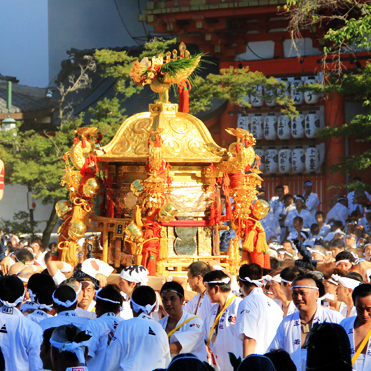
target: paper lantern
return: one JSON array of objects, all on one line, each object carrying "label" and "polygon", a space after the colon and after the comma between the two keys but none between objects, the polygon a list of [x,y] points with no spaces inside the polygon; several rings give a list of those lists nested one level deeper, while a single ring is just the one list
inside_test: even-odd
[{"label": "paper lantern", "polygon": [[292,163],[292,172],[295,173],[303,173],[305,170],[305,151],[303,147],[299,146],[298,146],[293,149],[291,154],[292,158],[291,165]]},{"label": "paper lantern", "polygon": [[277,138],[277,118],[274,113],[270,113],[265,117],[264,122],[264,138],[267,140],[276,140]]},{"label": "paper lantern", "polygon": [[286,174],[290,172],[291,170],[291,150],[287,147],[283,147],[278,153],[278,162],[279,172],[283,174]]},{"label": "paper lantern", "polygon": [[300,77],[296,77],[292,83],[291,82],[291,87],[290,94],[293,100],[295,105],[299,105],[303,104],[304,100],[304,95],[302,91],[298,91],[298,89],[296,88],[303,86],[303,82]]},{"label": "paper lantern", "polygon": [[[317,103],[319,99],[319,95],[316,93],[312,91],[305,91],[304,94],[304,101],[308,104],[315,104]],[[316,82],[316,78],[314,77],[308,77],[307,82],[306,80],[305,85],[315,84]]]},{"label": "paper lantern", "polygon": [[278,123],[277,134],[280,140],[286,140],[290,139],[291,135],[290,119],[288,116],[282,115],[278,117]]},{"label": "paper lantern", "polygon": [[261,114],[254,114],[251,119],[251,132],[256,140],[262,140],[264,135],[263,136],[264,119]]},{"label": "paper lantern", "polygon": [[307,115],[305,117],[305,134],[307,138],[313,138],[317,137],[317,134],[320,127],[320,120],[318,114],[314,111],[309,111]]},{"label": "paper lantern", "polygon": [[299,115],[293,118],[292,117],[291,126],[291,134],[293,138],[299,139],[304,138],[305,134],[305,117],[303,114],[299,114]]},{"label": "paper lantern", "polygon": [[269,147],[265,152],[265,157],[264,155],[265,161],[264,163],[265,167],[265,172],[269,174],[274,174],[278,172],[278,151],[273,147]]},{"label": "paper lantern", "polygon": [[313,144],[306,149],[305,158],[305,165],[306,171],[311,172],[315,172],[318,170],[320,163],[319,150]]}]

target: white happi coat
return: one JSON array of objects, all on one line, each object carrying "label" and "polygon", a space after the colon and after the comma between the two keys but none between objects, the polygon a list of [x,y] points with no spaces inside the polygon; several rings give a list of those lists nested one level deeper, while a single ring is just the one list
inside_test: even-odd
[{"label": "white happi coat", "polygon": [[[298,311],[285,317],[279,326],[276,335],[268,349],[283,349],[289,353],[292,360],[296,366],[298,371],[302,370],[303,363],[302,356],[301,331],[300,312]],[[344,317],[338,312],[318,305],[317,311],[314,317],[313,324],[326,322],[339,324]],[[304,362],[304,371],[305,371],[306,362]]]},{"label": "white happi coat", "polygon": [[[276,214],[278,221],[279,219],[281,214],[284,215],[288,215],[291,211],[296,210],[296,207],[294,203],[293,202],[290,206],[286,207],[283,204],[281,208],[280,206],[275,213],[275,216]],[[287,220],[287,217],[286,218]]]},{"label": "white happi coat", "polygon": [[300,213],[299,213],[296,208],[295,210],[290,211],[288,215],[285,220],[285,226],[289,228],[289,232],[294,231],[293,221],[295,217],[300,216],[303,220],[303,227],[306,228],[310,229],[311,225],[317,222],[316,221],[316,220],[308,210],[302,209]]},{"label": "white happi coat", "polygon": [[134,318],[133,317],[133,312],[130,305],[130,301],[128,301],[124,300],[120,312],[118,316],[125,320]]},{"label": "white happi coat", "polygon": [[16,308],[11,308],[6,306],[0,307],[0,347],[4,357],[6,367],[5,371],[33,371],[42,370],[43,368],[42,362],[40,356],[40,348],[42,341],[42,330],[37,324],[27,318]]},{"label": "white happi coat", "polygon": [[151,371],[157,368],[166,368],[170,362],[170,349],[167,335],[159,323],[149,316],[142,313],[139,316],[128,320],[124,320],[119,323],[114,336],[107,350],[106,366],[100,370],[112,371]]},{"label": "white happi coat", "polygon": [[88,348],[89,352],[87,356],[92,357],[87,360],[87,365],[90,371],[100,371],[105,369],[106,363],[106,354],[108,346],[111,340],[115,334],[115,332],[119,324],[122,320],[121,317],[117,316],[113,313],[106,313],[98,318],[90,320],[87,325],[86,330],[87,333],[92,336],[88,343]]},{"label": "white happi coat", "polygon": [[38,324],[39,323],[44,319],[53,317],[53,316],[39,309],[33,312],[26,315],[27,318]]},{"label": "white happi coat", "polygon": [[[318,210],[319,200],[318,195],[314,193],[310,193],[310,194],[306,200],[305,203],[309,212],[310,212],[313,217],[314,219],[315,217],[315,215]],[[305,193],[303,196],[305,197]]]},{"label": "white happi coat", "polygon": [[77,314],[73,309],[68,311],[64,311],[53,317],[42,320],[39,324],[44,332],[48,328],[56,327],[73,324],[81,330],[85,331],[89,319],[85,317],[81,317],[77,315]]},{"label": "white happi coat", "polygon": [[359,222],[359,224],[364,226],[365,233],[371,234],[371,226],[369,222],[367,221],[366,217],[362,217]]},{"label": "white happi coat", "polygon": [[262,288],[255,288],[250,294],[241,301],[238,307],[238,310],[236,322],[236,328],[235,347],[236,351],[241,350],[236,355],[237,359],[240,355],[243,359],[242,344],[245,336],[256,340],[256,345],[255,354],[265,354],[267,349],[274,337],[277,329],[283,317],[283,313],[278,304],[264,294]]},{"label": "white happi coat", "polygon": [[184,311],[190,314],[196,315],[201,318],[202,321],[205,321],[206,318],[209,314],[212,307],[212,303],[211,303],[209,298],[205,292],[201,298],[200,300],[200,294],[195,295],[189,302],[184,305],[183,310]]},{"label": "white happi coat", "polygon": [[[180,354],[185,353],[192,353],[202,361],[206,361],[206,347],[204,341],[204,324],[202,320],[198,317],[193,319],[185,324],[174,333],[170,336],[170,344],[172,343],[179,342],[182,347]],[[193,314],[189,314],[183,310],[183,314],[176,326],[178,326],[190,318],[196,316]],[[167,326],[169,316],[167,316],[163,318],[158,322],[165,331]]]},{"label": "white happi coat", "polygon": [[325,237],[329,234],[331,230],[331,226],[327,224],[324,224],[321,228],[319,234],[320,236]]},{"label": "white happi coat", "polygon": [[265,232],[267,241],[272,237],[274,236],[279,237],[281,234],[281,229],[276,214],[270,211],[266,216],[266,217],[260,220]]},{"label": "white happi coat", "polygon": [[[354,200],[354,197],[355,191],[350,191],[347,196],[348,200],[348,204],[349,214],[354,210],[354,205],[356,200]],[[365,192],[367,199],[368,197],[369,202],[371,202],[371,195],[367,192]]]},{"label": "white happi coat", "polygon": [[[235,354],[236,320],[238,306],[242,299],[237,297],[236,296],[220,317],[217,327],[217,334],[214,342],[210,341],[209,347],[213,352],[215,359],[221,371],[233,371],[233,367],[230,363],[228,351]],[[204,327],[205,331],[205,340],[207,343],[211,329],[218,314],[219,304],[214,304],[210,312],[205,321]],[[227,297],[227,301],[235,295],[231,291]],[[241,348],[238,353],[242,352]]]},{"label": "white happi coat", "polygon": [[273,196],[269,202],[270,206],[270,212],[276,213],[277,210],[282,209],[283,204],[284,205],[283,201],[280,201],[278,196]]},{"label": "white happi coat", "polygon": [[328,213],[326,219],[326,223],[327,223],[331,220],[337,220],[342,222],[343,226],[345,226],[349,213],[349,211],[347,207],[338,202],[335,205]]},{"label": "white happi coat", "polygon": [[[355,349],[354,340],[354,324],[357,317],[358,316],[352,316],[354,317],[349,317],[342,320],[340,324],[345,330],[348,336],[350,344],[351,352],[351,357],[353,357],[356,351]],[[362,353],[358,359],[360,362],[360,358],[364,356],[364,360],[363,367],[356,361],[354,365],[353,366],[353,371],[366,371],[371,370],[371,347],[370,338],[368,341],[367,347],[366,354],[362,355]]]}]

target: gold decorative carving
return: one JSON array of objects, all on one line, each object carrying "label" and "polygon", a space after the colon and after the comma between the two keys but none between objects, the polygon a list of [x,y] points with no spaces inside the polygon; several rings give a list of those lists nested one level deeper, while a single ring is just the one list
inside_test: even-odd
[{"label": "gold decorative carving", "polygon": [[127,152],[131,149],[131,144],[129,140],[127,139],[123,139],[117,143],[112,150],[112,153],[115,154],[123,154]]},{"label": "gold decorative carving", "polygon": [[200,154],[206,153],[207,151],[205,144],[199,140],[195,139],[192,140],[188,142],[188,147],[192,153],[199,155]]},{"label": "gold decorative carving", "polygon": [[189,128],[188,121],[186,120],[182,120],[179,118],[174,118],[169,121],[170,126],[174,132],[178,133],[179,134],[184,134],[188,132]]},{"label": "gold decorative carving", "polygon": [[148,133],[151,128],[153,122],[152,118],[143,118],[145,119],[141,119],[134,123],[133,128],[134,132],[137,134],[139,134]]},{"label": "gold decorative carving", "polygon": [[136,148],[134,153],[140,156],[144,156],[148,155],[148,138],[147,140],[143,140]]},{"label": "gold decorative carving", "polygon": [[162,148],[166,154],[167,153],[171,155],[176,155],[180,153],[181,149],[181,147],[177,141],[172,138],[168,138],[164,140],[162,147]]}]

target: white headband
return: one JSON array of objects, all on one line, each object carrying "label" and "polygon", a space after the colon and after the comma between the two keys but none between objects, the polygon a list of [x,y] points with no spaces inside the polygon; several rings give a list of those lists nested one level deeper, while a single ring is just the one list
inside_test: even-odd
[{"label": "white headband", "polygon": [[64,343],[58,342],[50,338],[50,342],[52,346],[58,349],[60,353],[64,351],[70,352],[76,354],[80,364],[85,364],[85,357],[84,352],[85,354],[85,348],[88,344],[88,341],[84,341],[79,343],[74,342],[70,342]]},{"label": "white headband", "polygon": [[7,301],[0,299],[0,301],[4,306],[11,307],[15,307],[19,304],[23,302],[25,294],[25,289],[23,293],[18,299],[16,299],[14,303],[10,303]]},{"label": "white headband", "polygon": [[167,292],[172,292],[177,294],[182,297],[183,297],[185,296],[175,290],[169,289],[166,290],[163,290],[161,293],[161,294]]},{"label": "white headband", "polygon": [[122,304],[118,301],[114,301],[107,298],[102,298],[104,297],[99,296],[99,292],[103,289],[102,288],[98,290],[97,290],[95,294],[95,298],[103,301],[109,302],[115,304],[121,305]]},{"label": "white headband", "polygon": [[281,277],[281,281],[285,283],[292,283],[292,281],[286,280]]},{"label": "white headband", "polygon": [[319,290],[319,289],[318,287],[308,286],[292,286],[291,289],[292,290],[296,288],[305,288]]},{"label": "white headband", "polygon": [[333,294],[326,293],[325,295],[319,298],[319,300],[323,300],[327,299],[331,300],[335,300],[335,295]]},{"label": "white headband", "polygon": [[32,302],[35,302],[36,296],[37,295],[33,293],[31,289],[28,289],[29,295]]},{"label": "white headband", "polygon": [[243,278],[239,277],[240,280],[242,281],[249,282],[257,286],[258,287],[259,287],[263,286],[263,282],[260,281],[263,279],[257,280],[252,280],[248,277]]},{"label": "white headband", "polygon": [[326,257],[326,255],[321,252],[317,250],[312,249],[311,251],[312,255],[314,253],[316,253],[324,257],[325,259]]},{"label": "white headband", "polygon": [[133,308],[133,310],[137,313],[139,313],[140,310],[146,314],[150,314],[156,305],[156,301],[153,305],[147,304],[146,306],[142,306],[134,302],[134,301],[131,297],[131,304]]},{"label": "white headband", "polygon": [[346,288],[354,290],[357,286],[361,285],[361,282],[357,280],[352,279],[347,277],[342,277],[338,275],[334,274],[331,277],[336,281]]},{"label": "white headband", "polygon": [[71,306],[76,303],[77,299],[77,294],[75,291],[76,296],[74,300],[72,301],[68,300],[65,302],[60,301],[59,299],[55,298],[55,290],[52,295],[52,298],[55,303],[62,306],[67,308]]},{"label": "white headband", "polygon": [[138,265],[140,266],[133,266],[127,267],[122,270],[120,274],[120,278],[124,279],[129,282],[141,283],[142,285],[146,285],[148,282],[147,274],[148,276],[149,272],[144,266]]},{"label": "white headband", "polygon": [[[94,286],[95,286],[93,282],[89,281],[77,281],[80,282],[82,285],[82,283],[86,283],[91,284]],[[81,291],[81,286],[80,289]]]},{"label": "white headband", "polygon": [[330,283],[335,285],[338,286],[338,282],[337,282],[331,278],[327,279],[328,283],[329,281]]},{"label": "white headband", "polygon": [[[348,259],[342,259],[344,260],[340,260],[336,262],[336,266],[337,266],[341,263],[350,263],[350,260]],[[352,264],[353,266],[353,263]]]},{"label": "white headband", "polygon": [[46,310],[51,311],[53,308],[53,304],[48,305],[46,304],[39,304],[39,303],[37,300],[36,302],[38,305],[39,306],[38,309],[48,309]]},{"label": "white headband", "polygon": [[213,284],[218,284],[216,283],[223,284],[229,284],[230,282],[230,278],[228,277],[226,277],[221,280],[208,281],[204,281],[204,283]]},{"label": "white headband", "polygon": [[27,283],[28,283],[29,279],[21,277],[18,276],[18,277],[22,282]]},{"label": "white headband", "polygon": [[273,281],[280,283],[281,283],[281,279],[280,274],[278,274],[274,276],[273,277],[269,275],[267,275],[262,277],[264,281],[268,282]]}]

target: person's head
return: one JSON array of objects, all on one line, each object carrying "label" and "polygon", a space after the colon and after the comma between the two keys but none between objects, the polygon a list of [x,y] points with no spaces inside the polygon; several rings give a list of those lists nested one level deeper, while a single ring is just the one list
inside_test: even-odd
[{"label": "person's head", "polygon": [[96,305],[96,314],[98,318],[104,314],[109,313],[114,313],[115,315],[119,313],[122,302],[122,297],[119,290],[121,289],[116,285],[109,284],[101,289],[96,291],[95,295]]},{"label": "person's head", "polygon": [[146,285],[148,281],[147,277],[149,273],[145,267],[141,265],[133,265],[126,267],[121,271],[120,276],[119,285],[120,289],[126,296],[130,298],[134,290],[142,285]]},{"label": "person's head", "polygon": [[136,288],[133,293],[131,299],[131,306],[133,310],[134,316],[140,315],[142,313],[149,315],[154,309],[156,305],[156,293],[151,287],[147,286],[141,286]]},{"label": "person's head", "polygon": [[343,240],[339,239],[335,239],[331,240],[329,245],[329,249],[332,253],[333,257],[337,258],[336,257],[339,253],[345,250],[345,245]]},{"label": "person's head", "polygon": [[5,306],[10,307],[14,307],[19,308],[24,298],[25,293],[25,289],[22,281],[18,277],[14,276],[5,276],[0,279],[0,302]]},{"label": "person's head", "polygon": [[27,249],[25,248],[17,251],[15,255],[18,262],[21,262],[26,265],[31,266],[29,265],[34,265],[34,258],[33,254]]},{"label": "person's head", "polygon": [[346,196],[342,196],[338,198],[337,202],[346,207],[348,207],[348,198]]},{"label": "person's head", "polygon": [[321,211],[317,211],[315,215],[316,222],[320,225],[325,222],[325,214]]},{"label": "person's head", "polygon": [[274,366],[276,371],[296,371],[296,367],[289,354],[285,350],[281,349],[276,349],[278,350],[271,350],[267,353],[264,356],[270,359]]},{"label": "person's head", "polygon": [[91,337],[91,335],[79,329],[75,326],[73,324],[57,327],[53,332],[50,339],[51,349],[51,356],[52,370],[65,370],[66,368],[84,365],[85,363],[88,351],[87,349],[88,341]]},{"label": "person's head", "polygon": [[95,292],[95,283],[92,277],[86,275],[86,276],[79,277],[77,280],[81,285],[82,298],[81,299],[78,304],[78,307],[83,308],[81,309],[87,310],[92,302],[94,298]]},{"label": "person's head", "polygon": [[279,199],[283,199],[282,198],[284,195],[284,187],[281,185],[277,185],[279,186],[276,186],[275,190],[276,194],[279,198]]},{"label": "person's head", "polygon": [[299,232],[299,230],[300,232],[303,226],[303,218],[299,216],[298,216],[293,219],[293,225],[295,230]]},{"label": "person's head", "polygon": [[310,233],[311,231],[312,236],[317,236],[319,234],[320,230],[319,225],[317,223],[313,223],[310,228]]},{"label": "person's head", "polygon": [[356,219],[354,218],[348,218],[346,221],[346,229],[349,235],[355,232],[355,229],[358,224]]},{"label": "person's head", "polygon": [[297,277],[304,274],[304,272],[301,268],[295,267],[286,267],[280,272],[281,282],[281,288],[284,294],[288,300],[291,300],[291,291],[292,281]]},{"label": "person's head", "polygon": [[292,195],[288,193],[289,194],[285,194],[284,198],[283,196],[283,200],[285,207],[286,207],[290,206],[293,202],[294,198],[293,195]]},{"label": "person's head", "polygon": [[190,371],[188,370],[197,371],[206,371],[209,369],[199,358],[194,355],[190,353],[183,353],[175,356],[170,363],[167,369],[167,371]]},{"label": "person's head", "polygon": [[76,308],[77,302],[77,293],[70,286],[64,285],[60,285],[54,292],[52,297],[53,299],[54,307],[57,313],[59,313],[65,311],[73,310]]},{"label": "person's head", "polygon": [[182,306],[184,299],[184,290],[182,286],[178,283],[174,281],[166,282],[162,287],[160,293],[163,304],[165,310],[169,315],[170,317],[174,316],[175,317],[180,314],[182,310]]},{"label": "person's head", "polygon": [[371,323],[371,284],[365,283],[367,284],[362,284],[357,287],[353,290],[352,297],[357,313],[357,316],[361,323]]},{"label": "person's head", "polygon": [[334,232],[338,230],[341,230],[343,227],[343,225],[341,221],[335,220],[332,222],[331,231]]},{"label": "person's head", "polygon": [[325,322],[323,323],[314,325],[309,335],[307,350],[307,370],[320,371],[328,371],[332,370],[341,371],[352,371],[351,356],[351,349],[349,339],[347,334],[343,327],[338,324]]},{"label": "person's head", "polygon": [[258,193],[257,198],[262,200],[266,200],[266,189],[263,187],[261,187],[257,189],[258,191]]},{"label": "person's head", "polygon": [[188,267],[188,271],[187,276],[188,277],[187,281],[192,291],[199,292],[197,293],[202,293],[205,291],[205,287],[203,281],[203,277],[208,273],[212,270],[211,269],[208,265],[208,264],[202,261],[198,261],[193,263]]},{"label": "person's head", "polygon": [[341,251],[341,252],[337,254],[335,258],[336,262],[336,267],[345,271],[349,271],[352,267],[355,262],[355,258],[352,253],[351,253],[348,251]]},{"label": "person's head", "polygon": [[363,252],[365,257],[367,261],[370,261],[371,259],[371,244],[370,242],[366,242],[368,243],[365,243]]},{"label": "person's head", "polygon": [[259,265],[255,263],[245,264],[240,267],[239,272],[239,284],[241,288],[241,292],[242,292],[244,296],[247,296],[254,288],[263,286],[262,285],[263,270]]},{"label": "person's head", "polygon": [[355,234],[350,233],[345,236],[345,244],[350,245],[348,246],[354,247],[356,244],[356,239],[357,239]]},{"label": "person's head", "polygon": [[206,288],[206,292],[209,298],[212,303],[217,303],[220,299],[231,291],[230,283],[230,279],[223,271],[219,270],[215,270],[208,273],[204,276],[204,283]]},{"label": "person's head", "polygon": [[246,357],[241,363],[237,369],[237,371],[253,371],[251,370],[258,371],[275,371],[275,368],[271,360],[265,356],[256,354],[251,354]]},{"label": "person's head", "polygon": [[314,260],[323,261],[326,257],[326,253],[327,251],[323,246],[319,245],[315,245],[312,249],[311,253],[313,261]]},{"label": "person's head", "polygon": [[38,293],[42,291],[44,287],[48,287],[52,286],[52,287],[56,288],[55,285],[54,281],[50,275],[47,275],[39,273],[35,273],[29,278],[28,285],[28,289],[31,301],[35,301],[35,297]]},{"label": "person's head", "polygon": [[295,199],[295,205],[297,209],[301,210],[305,205],[305,200],[303,196],[301,195],[296,195],[294,201]]},{"label": "person's head", "polygon": [[280,262],[277,258],[273,257],[270,257],[271,269],[276,269],[280,268]]},{"label": "person's head", "polygon": [[53,364],[52,366],[50,350],[51,346],[50,343],[50,339],[55,328],[54,327],[52,328],[46,329],[43,333],[43,340],[40,349],[40,357],[42,361],[44,370],[52,370]]},{"label": "person's head", "polygon": [[313,276],[308,274],[307,274],[296,277],[292,283],[292,288],[291,292],[293,301],[298,310],[304,312],[313,311],[317,306],[317,301],[319,297],[319,288],[317,287],[317,283]]},{"label": "person's head", "polygon": [[365,207],[364,212],[365,210],[365,215],[366,219],[370,220],[371,216],[371,204],[367,204]]},{"label": "person's head", "polygon": [[55,285],[51,286],[43,287],[41,291],[39,291],[36,295],[36,303],[40,305],[39,309],[43,310],[44,311],[49,314],[53,315],[55,314],[55,310],[53,307],[53,300],[52,296],[54,292],[56,289]]},{"label": "person's head", "polygon": [[312,191],[313,185],[311,181],[307,180],[306,182],[305,180],[303,187],[306,194],[310,194]]},{"label": "person's head", "polygon": [[363,282],[362,276],[355,272],[349,272],[343,277],[338,277],[338,285],[336,289],[336,292],[338,300],[346,303],[350,301],[352,298],[352,294],[353,290]]},{"label": "person's head", "polygon": [[356,204],[363,205],[367,202],[368,199],[365,193],[366,192],[360,191],[356,191],[354,195],[354,199]]},{"label": "person's head", "polygon": [[77,304],[80,302],[83,296],[82,289],[82,284],[79,282],[78,282],[76,278],[72,276],[72,277],[69,278],[63,281],[59,286],[66,285],[70,287],[76,292],[77,296]]},{"label": "person's head", "polygon": [[322,280],[325,289],[325,293],[328,294],[334,295],[334,301],[337,300],[336,293],[336,292],[338,285],[338,280],[333,278],[333,274],[335,277],[340,276],[345,276],[346,274],[347,273],[342,270],[337,268],[332,268],[334,269],[329,269],[324,271],[324,275],[323,282]]},{"label": "person's head", "polygon": [[39,253],[43,251],[42,241],[41,238],[37,237],[30,238],[29,245],[36,257],[40,254]]},{"label": "person's head", "polygon": [[286,241],[283,241],[282,245],[285,250],[288,251],[292,250],[293,246],[292,248],[292,242],[288,240],[284,240]]}]

